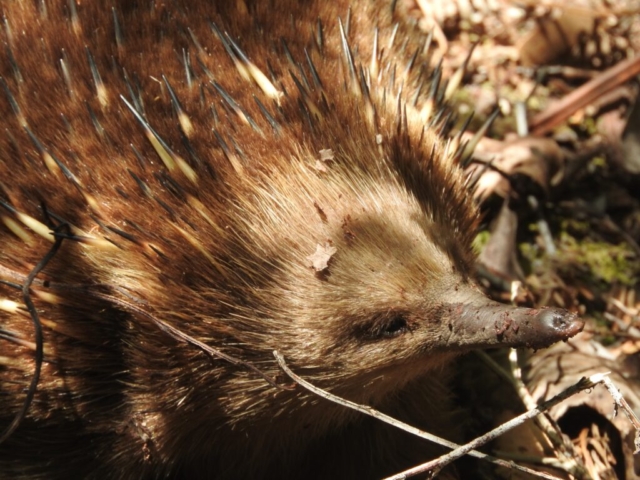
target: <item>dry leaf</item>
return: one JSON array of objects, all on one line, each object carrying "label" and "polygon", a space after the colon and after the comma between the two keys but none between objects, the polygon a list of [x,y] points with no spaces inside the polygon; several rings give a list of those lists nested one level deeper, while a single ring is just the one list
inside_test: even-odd
[{"label": "dry leaf", "polygon": [[317,244],[315,253],[307,257],[306,258],[309,267],[314,269],[317,272],[322,272],[328,268],[328,263],[332,257],[337,251],[335,247],[329,244],[321,245]]},{"label": "dry leaf", "polygon": [[525,278],[517,259],[516,232],[517,234],[518,220],[517,215],[510,209],[507,201],[504,201],[503,206],[496,220],[492,226],[490,239],[480,255],[479,261],[494,274],[507,281]]},{"label": "dry leaf", "polygon": [[629,172],[635,174],[640,173],[640,97],[638,97],[632,109],[622,137],[623,162],[622,166]]},{"label": "dry leaf", "polygon": [[[538,184],[546,192],[552,180],[563,167],[564,161],[564,155],[558,144],[554,140],[546,138],[525,137],[503,142],[485,138],[481,140],[473,155],[475,159],[485,163],[490,162],[494,167],[508,176],[516,174],[526,175]],[[492,170],[486,170],[480,179],[475,194],[479,199],[486,199],[490,194],[495,193],[503,197],[507,197],[510,190],[509,182],[503,176]],[[484,167],[480,162],[472,168],[480,169]]]},{"label": "dry leaf", "polygon": [[320,160],[316,160],[314,167],[317,170],[321,172],[325,173],[328,171],[326,167]]},{"label": "dry leaf", "polygon": [[555,10],[554,14],[538,19],[538,25],[519,43],[520,59],[521,63],[526,66],[551,64],[561,55],[577,45],[581,35],[588,35],[594,30],[597,13],[591,9],[564,5]]},{"label": "dry leaf", "polygon": [[320,160],[323,162],[331,161],[334,160],[334,153],[332,149],[322,149],[319,151],[320,155]]}]

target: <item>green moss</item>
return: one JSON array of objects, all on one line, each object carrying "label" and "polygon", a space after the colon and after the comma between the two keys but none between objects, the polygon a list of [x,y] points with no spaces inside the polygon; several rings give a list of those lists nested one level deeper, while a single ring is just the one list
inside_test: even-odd
[{"label": "green moss", "polygon": [[[633,251],[627,244],[623,243],[617,245],[602,241],[597,241],[583,235],[588,232],[589,227],[586,222],[571,221],[567,220],[562,225],[562,231],[560,239],[556,239],[557,254],[551,258],[547,257],[544,251],[537,244],[525,243],[519,245],[520,252],[524,259],[523,265],[528,272],[541,271],[550,268],[556,271],[566,280],[577,280],[596,290],[600,290],[607,285],[616,284],[631,286],[636,285],[640,278],[640,262]],[[580,239],[571,235],[576,234]]]},{"label": "green moss", "polygon": [[535,263],[540,261],[542,254],[539,248],[535,244],[529,243],[521,243],[519,247],[520,252],[526,264],[522,266],[526,268],[528,274],[531,270],[531,265],[535,264]]},{"label": "green moss", "polygon": [[491,235],[489,231],[485,230],[479,232],[476,236],[473,241],[472,247],[475,253],[479,255],[481,253],[488,242]]},{"label": "green moss", "polygon": [[597,168],[604,168],[608,167],[608,164],[605,157],[601,156],[595,156],[591,159],[590,163],[590,167],[591,165],[594,169]]},{"label": "green moss", "polygon": [[589,234],[592,230],[592,228],[588,221],[582,221],[574,219],[563,219],[560,224],[560,230],[563,232],[569,232],[573,236],[583,237]]},{"label": "green moss", "polygon": [[636,259],[633,251],[624,243],[616,245],[604,242],[595,241],[588,238],[578,240],[564,231],[560,237],[559,245],[561,264],[572,269],[577,268],[587,274],[607,283],[618,283],[630,286],[637,284],[640,271],[640,262]]},{"label": "green moss", "polygon": [[611,331],[611,322],[605,318],[602,312],[596,311],[591,312],[591,317],[593,321],[592,325],[595,329],[595,333],[596,333],[601,344],[605,346],[613,345],[619,342],[619,337]]}]

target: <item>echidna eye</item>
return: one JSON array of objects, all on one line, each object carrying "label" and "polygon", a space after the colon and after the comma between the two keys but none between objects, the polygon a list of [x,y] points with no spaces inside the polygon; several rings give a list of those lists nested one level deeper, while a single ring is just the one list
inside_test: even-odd
[{"label": "echidna eye", "polygon": [[394,315],[385,326],[381,333],[382,337],[390,338],[398,336],[408,331],[408,325],[407,321],[405,317],[401,315]]}]

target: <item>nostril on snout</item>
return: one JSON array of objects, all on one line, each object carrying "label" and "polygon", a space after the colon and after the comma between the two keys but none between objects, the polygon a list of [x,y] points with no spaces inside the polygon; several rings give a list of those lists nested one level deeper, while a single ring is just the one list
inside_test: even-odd
[{"label": "nostril on snout", "polygon": [[548,327],[558,330],[564,330],[568,328],[572,323],[576,316],[567,312],[561,312],[554,310],[550,309],[544,311],[540,313],[539,318],[542,324]]}]

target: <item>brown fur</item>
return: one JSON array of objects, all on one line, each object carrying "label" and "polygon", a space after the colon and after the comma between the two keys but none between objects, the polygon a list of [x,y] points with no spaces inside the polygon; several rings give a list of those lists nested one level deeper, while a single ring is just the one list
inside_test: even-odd
[{"label": "brown fur", "polygon": [[[366,64],[353,78],[341,46],[338,19],[348,17],[348,1],[197,2],[116,2],[113,12],[99,1],[80,2],[75,15],[67,1],[1,1],[5,24],[1,74],[8,91],[0,95],[0,199],[9,207],[0,212],[0,279],[20,285],[52,245],[19,217],[20,213],[44,223],[46,211],[71,224],[78,241],[67,240],[30,289],[44,325],[45,359],[37,393],[26,418],[0,450],[0,477],[9,478],[365,478],[381,476],[430,457],[429,445],[300,390],[276,389],[251,370],[211,356],[159,329],[156,318],[204,343],[252,364],[271,377],[280,375],[271,351],[278,349],[299,375],[353,401],[367,403],[440,435],[453,436],[457,424],[449,404],[444,369],[452,354],[440,352],[448,314],[442,306],[475,295],[469,276],[473,258],[470,246],[476,215],[459,171],[453,167],[455,144],[445,146],[437,124],[425,129],[420,121],[431,105],[423,93],[415,107],[396,100],[410,98],[426,75],[420,68],[427,54],[420,50],[415,67],[406,73],[405,66],[424,40],[402,22],[392,47],[387,46],[397,18],[386,1],[361,2],[351,11],[348,38],[357,65]],[[0,425],[8,425],[21,406],[34,368],[33,333],[28,313],[0,308]],[[271,96],[240,74],[209,21],[232,38],[281,93]],[[190,169],[167,168],[120,95],[142,112],[153,130]],[[308,264],[318,245],[336,248],[325,269],[317,272]],[[374,26],[380,30],[378,75],[369,71]],[[180,123],[164,75],[193,127]],[[23,304],[18,290],[0,283],[0,297]],[[322,21],[325,43],[321,49],[316,39],[316,19]],[[279,125],[274,130],[253,97],[263,104]],[[245,112],[227,103],[213,82],[221,86]],[[317,67],[322,86],[316,85],[304,49]],[[105,90],[94,79],[87,51],[95,62]],[[193,79],[188,86],[183,57],[188,53]],[[123,41],[117,44],[113,13],[122,29]],[[45,162],[54,156],[70,173]],[[394,318],[407,322],[394,333]]]}]

